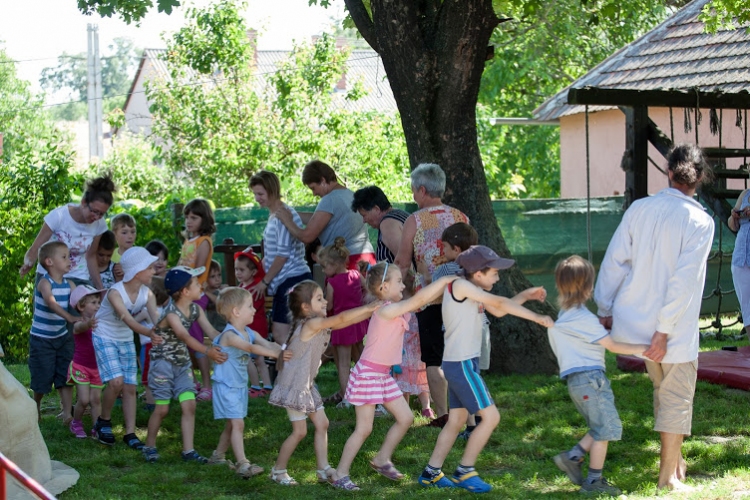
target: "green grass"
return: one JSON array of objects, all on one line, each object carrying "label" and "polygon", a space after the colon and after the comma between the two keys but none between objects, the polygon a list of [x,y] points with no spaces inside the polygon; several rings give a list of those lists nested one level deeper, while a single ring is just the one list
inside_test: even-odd
[{"label": "green grass", "polygon": [[[60,499],[240,499],[252,495],[256,498],[339,498],[348,494],[316,483],[311,429],[289,464],[290,473],[302,484],[292,489],[273,484],[265,473],[249,480],[241,480],[223,466],[198,466],[180,461],[179,407],[174,403],[156,442],[162,458],[157,464],[146,464],[140,454],[125,447],[121,440],[111,449],[90,439],[78,441],[55,418],[59,407],[54,396],[42,402],[45,412],[40,426],[52,457],[77,469],[81,475],[78,485],[61,495]],[[476,465],[481,475],[495,487],[485,498],[578,498],[577,490],[554,465],[550,457],[572,446],[586,431],[585,424],[570,401],[565,384],[552,376],[490,376],[485,377],[501,413],[501,421]],[[750,495],[750,470],[747,459],[750,448],[750,421],[747,417],[750,393],[699,382],[696,395],[692,436],[685,441],[684,451],[689,465],[687,482],[698,490],[690,494],[672,494],[669,498],[715,499],[738,498]],[[619,372],[612,355],[608,357],[609,374],[624,427],[623,441],[611,443],[604,474],[632,498],[658,497],[654,484],[658,473],[659,435],[652,430],[651,384],[645,374]],[[352,468],[351,476],[363,489],[356,498],[389,498],[400,495],[406,498],[469,498],[473,495],[465,491],[424,490],[414,482],[430,455],[439,431],[425,426],[426,420],[420,417],[394,454],[395,465],[408,476],[402,483],[392,483],[374,473],[368,466],[392,421],[389,417],[376,420],[373,434],[364,446]],[[291,429],[284,410],[268,405],[264,399],[251,400],[246,426],[245,447],[248,458],[270,471],[279,447]],[[330,420],[330,462],[334,467],[354,426],[354,410],[325,409]],[[196,450],[207,456],[215,447],[224,422],[212,420],[211,404],[199,403],[196,426]],[[325,366],[317,379],[324,395],[333,391],[337,383],[332,364]],[[446,461],[446,472],[452,471],[460,459],[464,442],[458,441]],[[725,345],[748,345],[746,336],[742,340],[706,341],[701,349],[715,349]],[[137,418],[139,438],[144,439],[149,414],[139,408]],[[25,366],[14,365],[7,367],[26,386],[30,380]],[[117,408],[112,418],[117,439],[122,439],[122,416]]]}]

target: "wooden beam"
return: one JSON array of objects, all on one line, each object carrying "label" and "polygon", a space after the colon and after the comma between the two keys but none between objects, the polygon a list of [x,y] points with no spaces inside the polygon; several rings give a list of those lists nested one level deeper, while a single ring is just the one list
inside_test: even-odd
[{"label": "wooden beam", "polygon": [[622,167],[626,174],[625,204],[627,208],[633,201],[648,196],[648,135],[649,123],[647,107],[643,106],[624,108],[626,119],[626,149],[623,156]]},{"label": "wooden beam", "polygon": [[750,149],[738,149],[716,148],[702,148],[705,156],[711,158],[741,158],[750,157]]},{"label": "wooden beam", "polygon": [[746,89],[736,93],[726,93],[719,91],[706,91],[694,89],[686,90],[679,89],[667,90],[637,90],[584,87],[568,89],[567,103],[573,105],[641,106],[652,107],[670,107],[693,108],[697,106],[701,108],[730,109],[750,109],[750,93]]}]

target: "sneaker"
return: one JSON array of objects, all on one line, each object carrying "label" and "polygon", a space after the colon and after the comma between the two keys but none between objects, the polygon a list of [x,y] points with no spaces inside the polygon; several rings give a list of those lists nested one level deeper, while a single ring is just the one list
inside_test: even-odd
[{"label": "sneaker", "polygon": [[103,421],[98,419],[94,427],[93,431],[96,435],[96,437],[100,443],[111,446],[115,444],[115,438],[109,421]]},{"label": "sneaker", "polygon": [[564,451],[554,457],[553,458],[554,463],[561,471],[565,472],[572,483],[578,485],[582,485],[583,481],[582,465],[583,461],[582,459],[578,461],[568,458],[568,454]]},{"label": "sneaker", "polygon": [[339,409],[347,409],[351,408],[352,405],[346,399],[342,399],[337,405],[336,403],[336,408]]},{"label": "sneaker", "polygon": [[434,477],[427,476],[424,472],[420,475],[417,481],[421,486],[427,488],[431,487],[440,488],[451,488],[455,487],[454,483],[443,474],[442,470],[439,474]]},{"label": "sneaker", "polygon": [[264,396],[263,390],[259,389],[249,388],[248,391],[248,397],[251,398],[260,398]]},{"label": "sneaker", "polygon": [[467,441],[470,437],[473,430],[474,429],[468,429],[468,428],[458,434],[458,438],[460,438]]},{"label": "sneaker", "polygon": [[448,414],[444,415],[436,418],[428,423],[427,426],[432,427],[434,427],[443,428],[446,424],[448,420]]},{"label": "sneaker", "polygon": [[450,479],[453,483],[455,487],[463,488],[474,493],[482,493],[489,492],[493,487],[481,479],[475,470],[458,477],[454,475]]},{"label": "sneaker", "polygon": [[389,413],[382,404],[378,404],[375,409],[374,416],[377,417],[381,417],[389,415]]},{"label": "sneaker", "polygon": [[83,424],[80,420],[72,420],[69,425],[70,431],[74,434],[76,438],[85,439],[87,435],[84,429]]},{"label": "sneaker", "polygon": [[187,452],[182,452],[181,455],[183,461],[189,462],[193,462],[201,464],[205,464],[209,461],[207,458],[200,455],[194,450]]},{"label": "sneaker", "polygon": [[160,457],[155,447],[144,446],[141,451],[146,461],[150,463],[155,463]]},{"label": "sneaker", "polygon": [[126,445],[132,449],[137,451],[141,451],[146,446],[143,442],[139,440],[135,434],[128,434],[123,437],[123,441]]},{"label": "sneaker", "polygon": [[226,464],[228,463],[225,457],[225,454],[219,454],[215,449],[212,453],[211,457],[208,459],[207,463],[211,465],[221,465]]},{"label": "sneaker", "polygon": [[607,494],[613,496],[618,496],[622,493],[620,489],[608,483],[605,477],[600,477],[592,482],[584,481],[579,492],[587,494],[591,493],[596,494]]}]

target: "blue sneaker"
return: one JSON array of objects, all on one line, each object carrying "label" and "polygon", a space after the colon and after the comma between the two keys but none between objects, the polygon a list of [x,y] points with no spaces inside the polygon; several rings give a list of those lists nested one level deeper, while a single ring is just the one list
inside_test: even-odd
[{"label": "blue sneaker", "polygon": [[489,492],[493,487],[481,479],[476,471],[472,471],[459,477],[455,476],[455,475],[449,479],[453,482],[455,487],[463,488],[474,493],[482,493]]},{"label": "blue sneaker", "polygon": [[418,483],[422,486],[428,488],[432,487],[439,488],[453,488],[454,486],[453,482],[445,476],[442,470],[438,475],[433,478],[424,475],[424,471],[418,478]]}]

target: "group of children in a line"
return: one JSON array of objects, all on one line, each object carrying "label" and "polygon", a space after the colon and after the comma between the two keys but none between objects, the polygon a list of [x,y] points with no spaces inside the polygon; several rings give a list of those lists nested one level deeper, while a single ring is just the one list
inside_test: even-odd
[{"label": "group of children in a line", "polygon": [[[476,232],[465,223],[449,227],[443,237],[448,263],[438,269],[431,284],[409,294],[399,267],[382,262],[361,273],[346,270],[348,254],[342,240],[317,252],[327,279],[325,291],[314,281],[301,281],[288,292],[287,300],[292,322],[291,335],[283,347],[266,339],[268,330],[263,297],[251,292],[264,275],[261,260],[250,250],[235,254],[236,287],[221,287],[221,270],[212,259],[213,214],[205,200],[194,200],[185,207],[187,237],[178,266],[166,271],[167,248],[155,243],[149,248],[135,247],[135,221],[121,213],[111,221],[116,248],[103,236],[98,261],[106,293],[83,284],[77,287],[63,278],[70,266],[66,245],[49,241],[39,250],[39,261],[46,271],[37,285],[30,357],[32,387],[60,387],[65,417],[71,413],[72,393],[61,379],[77,385],[77,400],[69,430],[77,437],[86,438],[81,415],[90,404],[95,438],[106,445],[115,444],[110,418],[115,401],[121,396],[127,446],[140,450],[149,463],[159,459],[155,440],[172,398],[179,400],[182,412],[183,460],[204,463],[228,463],[225,454],[232,447],[235,472],[245,478],[264,471],[245,457],[243,439],[249,397],[268,396],[269,403],[286,409],[293,431],[282,444],[270,478],[281,485],[298,484],[286,471],[291,455],[307,433],[306,419],[313,421],[318,480],[348,491],[359,489],[349,476],[353,461],[372,430],[376,410],[381,405],[396,419],[370,464],[375,471],[393,481],[404,477],[391,461],[394,451],[414,421],[407,393],[418,395],[424,415],[432,417],[412,312],[442,298],[445,345],[442,368],[448,381],[450,412],[429,461],[417,481],[425,487],[461,487],[477,493],[492,489],[474,470],[475,461],[499,422],[499,413],[480,374],[480,354],[489,334],[485,311],[495,316],[513,315],[548,326],[550,341],[577,407],[592,429],[574,448],[555,457],[555,464],[585,491],[614,492],[601,474],[608,441],[620,438],[621,428],[604,370],[604,348],[623,353],[642,353],[648,346],[614,343],[585,305],[592,292],[594,271],[590,263],[575,256],[561,262],[555,272],[562,310],[557,323],[522,306],[528,300],[545,300],[546,292],[537,286],[508,299],[489,293],[502,271],[515,263],[476,243]],[[356,423],[335,470],[328,462],[327,438],[328,420],[315,381],[323,354],[330,342],[335,348],[342,405],[355,407]],[[208,459],[193,450],[195,400],[212,400],[214,418],[227,421],[215,450]],[[151,413],[145,445],[135,435],[136,385],[137,366],[133,332],[142,335],[142,367]],[[466,422],[473,423],[461,461],[450,479],[441,471],[445,459]],[[264,357],[281,358],[281,369],[273,387]],[[191,351],[202,373],[199,391],[193,379]],[[586,480],[580,466],[586,453],[592,454]],[[65,331],[72,324],[75,350],[66,335],[48,335]],[[43,350],[35,344],[46,335],[54,341]],[[374,300],[363,305],[362,286]],[[216,307],[211,320],[205,311],[210,303]]]}]

